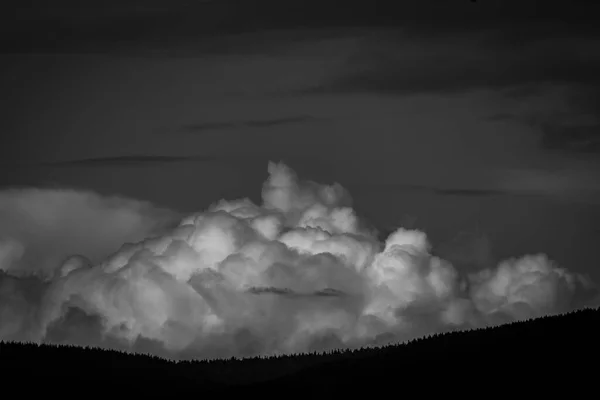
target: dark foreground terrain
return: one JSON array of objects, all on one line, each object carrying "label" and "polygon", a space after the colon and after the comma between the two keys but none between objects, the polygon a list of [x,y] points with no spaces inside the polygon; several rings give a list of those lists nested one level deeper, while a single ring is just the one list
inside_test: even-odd
[{"label": "dark foreground terrain", "polygon": [[589,308],[558,316],[552,316],[486,329],[436,335],[413,341],[407,344],[320,355],[309,355],[256,359],[186,362],[171,362],[154,357],[78,347],[9,343],[0,343],[0,384],[4,390],[15,389],[20,395],[53,394],[63,397],[85,397],[102,394],[117,396],[167,396],[187,393],[199,397],[206,394],[249,393],[272,393],[279,396],[300,395],[322,396],[388,394],[395,398],[433,396],[484,397],[500,395],[518,396],[527,393],[537,396],[550,394],[580,398],[598,392],[600,385],[597,378],[600,353],[600,310]]}]

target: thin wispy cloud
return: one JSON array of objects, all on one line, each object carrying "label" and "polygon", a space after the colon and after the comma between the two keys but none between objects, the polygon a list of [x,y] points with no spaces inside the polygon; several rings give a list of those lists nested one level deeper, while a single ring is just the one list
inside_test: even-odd
[{"label": "thin wispy cloud", "polygon": [[[5,10],[0,26],[5,51],[41,51],[84,52],[105,51],[123,46],[134,47],[144,43],[161,45],[186,40],[193,41],[210,51],[223,49],[244,51],[248,49],[261,51],[275,44],[277,48],[282,48],[280,29],[290,32],[304,31],[309,37],[322,30],[364,27],[400,28],[412,36],[429,37],[447,37],[448,35],[510,27],[509,32],[503,32],[503,40],[516,40],[520,42],[550,34],[557,35],[574,32],[598,34],[594,14],[576,7],[565,7],[547,3],[542,6],[537,1],[505,2],[457,2],[435,1],[399,3],[391,0],[348,1],[340,8],[339,2],[327,0],[310,0],[282,2],[271,0],[257,0],[250,3],[243,0],[229,0],[182,2],[170,2],[158,0],[150,2],[121,2],[115,3],[103,2],[102,6],[78,7],[66,5],[50,8],[37,4]],[[246,35],[258,33],[253,43],[234,43],[232,48],[221,42],[219,46],[209,46],[224,36]],[[284,41],[291,42],[299,39],[297,35],[283,36]],[[262,33],[278,32],[267,39]],[[532,28],[531,16],[537,21]],[[556,24],[558,14],[562,23]]]},{"label": "thin wispy cloud", "polygon": [[531,128],[539,134],[539,145],[544,150],[566,155],[581,156],[600,153],[600,122],[595,111],[569,107],[573,103],[567,100],[567,106],[563,111],[550,106],[542,112],[527,112],[497,113],[489,116],[485,119],[494,122],[515,122]]},{"label": "thin wispy cloud", "polygon": [[600,124],[594,124],[574,126],[555,125],[549,124],[544,124],[540,127],[542,134],[542,145],[549,150],[557,150],[581,153],[600,153]]},{"label": "thin wispy cloud", "polygon": [[482,189],[433,189],[436,195],[456,196],[460,196],[483,197],[492,196],[507,195],[507,193],[503,191],[498,190]]},{"label": "thin wispy cloud", "polygon": [[[451,196],[474,197],[505,196],[514,195],[516,193],[501,189],[490,188],[486,189],[472,188],[442,188],[433,186],[406,184],[396,184],[392,185],[376,185],[385,191],[390,191],[412,193],[420,193],[433,194],[439,196]],[[363,189],[368,188],[373,189],[373,185],[360,185]]]},{"label": "thin wispy cloud", "polygon": [[502,190],[488,189],[462,188],[441,188],[428,186],[416,185],[403,185],[406,190],[427,192],[433,194],[441,196],[464,196],[477,197],[496,196],[507,195],[508,193]]},{"label": "thin wispy cloud", "polygon": [[488,188],[442,188],[433,186],[404,184],[384,185],[361,185],[357,186],[364,190],[375,190],[383,192],[395,192],[428,194],[438,196],[469,197],[516,197],[534,199],[534,198],[563,201],[573,203],[600,204],[600,187],[594,183],[594,177],[574,170],[554,173],[548,171],[528,169],[501,169],[492,174]]},{"label": "thin wispy cloud", "polygon": [[407,95],[423,93],[459,93],[482,89],[502,90],[528,85],[599,83],[597,71],[600,65],[600,58],[591,56],[589,50],[598,45],[597,41],[591,40],[583,41],[578,37],[567,38],[561,42],[553,42],[551,47],[547,40],[531,41],[520,46],[496,45],[487,40],[492,34],[484,35],[484,40],[477,36],[437,42],[414,40],[407,44],[406,38],[383,31],[379,34],[366,39],[342,69],[316,87],[309,89],[308,93],[379,93],[389,95]]},{"label": "thin wispy cloud", "polygon": [[[485,118],[491,122],[516,121],[541,132],[539,147],[545,150],[557,150],[575,154],[599,152],[600,79],[597,72],[600,68],[600,58],[594,50],[599,44],[598,38],[567,35],[559,40],[549,38],[529,37],[517,45],[505,38],[499,39],[497,33],[483,31],[452,38],[422,40],[418,37],[408,41],[405,36],[382,30],[357,41],[356,49],[338,69],[333,71],[318,83],[292,94],[299,95],[325,96],[330,95],[376,95],[390,98],[420,95],[463,95],[473,93],[488,93],[516,105],[512,111],[498,112]],[[551,107],[542,105],[558,95],[560,99]]]},{"label": "thin wispy cloud", "polygon": [[163,156],[141,155],[134,156],[126,156],[106,157],[78,159],[63,161],[40,163],[41,166],[56,168],[67,167],[130,167],[159,165],[193,161],[212,161],[217,157],[203,155],[199,156]]},{"label": "thin wispy cloud", "polygon": [[593,169],[587,164],[583,164],[552,171],[530,168],[505,169],[498,171],[496,183],[498,189],[519,196],[541,196],[547,198],[570,203],[600,204],[600,181],[597,170]]},{"label": "thin wispy cloud", "polygon": [[[249,120],[226,122],[216,122],[192,124],[185,125],[175,129],[175,133],[189,134],[202,133],[213,131],[222,130],[247,129],[269,128],[323,121],[326,119],[305,115],[273,119],[253,120]],[[163,133],[171,133],[171,131],[166,132],[164,130]]]}]

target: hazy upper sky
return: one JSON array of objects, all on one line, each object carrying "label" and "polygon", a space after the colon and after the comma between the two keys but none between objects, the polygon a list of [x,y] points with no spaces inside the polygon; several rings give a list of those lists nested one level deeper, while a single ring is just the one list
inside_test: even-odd
[{"label": "hazy upper sky", "polygon": [[480,229],[489,234],[501,254],[541,250],[591,272],[593,248],[600,238],[595,222],[600,198],[599,74],[600,58],[596,11],[588,5],[543,2],[459,1],[382,2],[378,1],[209,1],[98,1],[13,2],[5,7],[0,18],[0,99],[4,113],[0,122],[1,186],[70,187],[137,198],[183,212],[199,210],[222,198],[257,197],[269,160],[287,162],[301,177],[325,183],[336,181],[348,187],[358,209],[379,226],[393,225],[410,214],[434,236],[449,240],[462,230]]}]

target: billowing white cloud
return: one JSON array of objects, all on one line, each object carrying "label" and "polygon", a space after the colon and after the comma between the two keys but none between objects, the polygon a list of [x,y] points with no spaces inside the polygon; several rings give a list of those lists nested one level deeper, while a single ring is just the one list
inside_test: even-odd
[{"label": "billowing white cloud", "polygon": [[[12,298],[0,310],[3,319],[10,321],[0,332],[0,338],[20,336],[41,341],[51,339],[59,328],[69,323],[68,310],[79,309],[100,321],[102,341],[135,347],[142,339],[156,343],[172,357],[215,357],[297,352],[366,345],[392,340],[402,340],[427,333],[528,318],[565,310],[573,293],[588,281],[555,265],[542,254],[503,261],[499,265],[464,277],[451,263],[435,255],[424,231],[399,228],[382,243],[370,232],[361,227],[361,222],[350,207],[349,195],[337,184],[329,186],[299,181],[286,165],[269,163],[269,178],[263,187],[263,205],[257,205],[246,199],[214,203],[207,211],[187,216],[160,234],[149,234],[137,241],[127,240],[119,228],[136,235],[156,226],[129,209],[83,213],[79,207],[70,211],[82,217],[76,232],[100,231],[102,235],[77,238],[76,245],[84,239],[98,239],[104,251],[115,242],[102,237],[110,234],[109,223],[116,224],[116,237],[124,243],[98,262],[84,251],[93,247],[64,246],[78,254],[43,267],[54,274],[33,299],[24,298],[19,287],[22,278],[4,276],[0,282],[0,296]],[[1,259],[13,269],[23,250],[18,237],[4,243]],[[40,240],[58,226],[44,211],[40,212]],[[76,341],[85,330],[71,328],[69,340]]]},{"label": "billowing white cloud", "polygon": [[525,256],[519,259],[512,259],[501,262],[494,270],[486,269],[470,276],[471,282],[471,297],[476,308],[485,314],[496,312],[502,312],[510,314],[514,319],[522,319],[542,316],[551,312],[564,311],[565,302],[563,297],[568,295],[580,285],[586,285],[585,279],[556,266],[543,254]]}]

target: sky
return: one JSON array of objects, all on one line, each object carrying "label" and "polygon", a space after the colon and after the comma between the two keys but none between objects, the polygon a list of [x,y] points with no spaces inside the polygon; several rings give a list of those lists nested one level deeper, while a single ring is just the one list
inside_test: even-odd
[{"label": "sky", "polygon": [[[78,282],[108,294],[107,283],[93,273],[57,275],[57,271],[112,264],[105,260],[130,251],[120,246],[160,235],[169,243],[184,218],[225,200],[250,199],[260,210],[261,219],[276,213],[287,228],[305,229],[308,222],[297,213],[315,213],[340,222],[336,207],[352,206],[357,218],[386,235],[401,227],[411,230],[418,252],[428,253],[415,230],[426,233],[433,255],[450,263],[458,275],[472,274],[470,302],[477,305],[494,278],[507,283],[503,261],[541,253],[547,257],[528,264],[549,273],[551,264],[600,282],[595,249],[600,240],[600,134],[599,30],[595,24],[597,7],[576,2],[569,6],[540,2],[470,1],[370,2],[294,1],[289,2],[225,0],[201,1],[87,1],[84,6],[74,1],[8,3],[0,18],[0,100],[4,113],[0,121],[0,196],[2,296],[20,293],[3,312],[15,319],[11,332],[42,332],[43,321],[23,316],[23,310],[46,317],[52,313],[39,304],[50,297],[53,302]],[[327,204],[309,184],[310,201],[286,186],[288,207],[272,201],[265,184],[280,175],[287,183],[313,181],[326,186],[337,183],[349,193]],[[196,342],[184,333],[197,322],[168,334],[158,332],[149,322],[129,331],[175,347]],[[451,302],[442,324],[484,323],[490,310],[480,305],[474,314]],[[372,285],[380,279],[341,275],[342,288],[372,295],[370,306],[380,303],[379,291],[359,289],[363,278]],[[120,313],[83,298],[80,309],[116,322]],[[152,276],[158,289],[188,298],[187,289]],[[352,225],[343,229],[331,222],[330,235],[365,234],[371,244],[373,235]],[[351,302],[331,308],[344,322],[359,306]],[[368,322],[352,335],[353,340],[382,333]],[[405,288],[393,287],[385,292],[401,303],[407,319]],[[537,293],[554,299],[557,282],[545,280]],[[75,330],[94,325],[82,316],[64,318],[83,318]],[[227,222],[213,222],[230,239]],[[311,315],[312,299],[297,308]],[[238,295],[223,295],[232,310]],[[72,265],[64,260],[75,253],[83,257]],[[222,254],[246,254],[235,245]],[[194,253],[177,248],[174,259]],[[30,274],[47,279],[32,285]],[[546,310],[528,297],[530,308]],[[291,328],[283,323],[281,335],[286,338]],[[232,206],[223,210],[242,220]],[[377,317],[397,327],[378,310]],[[510,318],[524,315],[511,309]],[[279,239],[290,248],[291,239]]]}]

